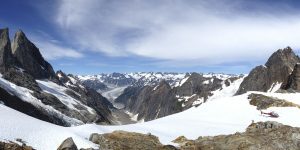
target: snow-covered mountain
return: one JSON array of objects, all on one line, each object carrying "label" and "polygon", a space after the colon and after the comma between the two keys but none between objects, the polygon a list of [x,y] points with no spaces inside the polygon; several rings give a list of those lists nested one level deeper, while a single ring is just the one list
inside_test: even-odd
[{"label": "snow-covered mountain", "polygon": [[0,98],[1,102],[10,107],[33,117],[59,125],[68,126],[72,126],[87,123],[113,124],[114,118],[110,109],[114,109],[111,103],[104,97],[93,89],[87,88],[78,82],[77,82],[71,77],[65,77],[62,72],[55,73],[51,65],[44,59],[39,50],[26,36],[21,30],[16,33],[12,45],[10,42],[8,29],[0,29]]},{"label": "snow-covered mountain", "polygon": [[[159,84],[155,85],[137,86],[128,86],[120,96],[116,98],[115,102],[120,103],[125,105],[124,109],[130,112],[136,116],[138,120],[143,120],[147,121],[155,119],[186,110],[192,107],[198,106],[206,102],[208,98],[214,96],[216,91],[222,90],[226,87],[230,86],[233,82],[237,80],[241,81],[244,76],[232,75],[210,74],[189,73],[184,77],[186,78],[181,79],[174,87],[170,86],[166,81],[162,80]],[[234,94],[229,94],[230,97]]]},{"label": "snow-covered mountain", "polygon": [[[80,75],[76,76],[80,82],[81,81],[84,84],[97,90],[101,90],[105,91],[108,87],[113,86],[121,87],[124,86],[144,86],[148,85],[151,86],[158,85],[160,81],[164,80],[165,81],[172,87],[176,87],[182,85],[192,73],[187,72],[187,73],[164,72],[134,72],[132,73],[112,73],[106,74],[104,73],[96,75]],[[203,74],[204,77],[211,77],[209,78],[215,77],[221,79],[226,79],[233,76],[237,76],[233,74],[213,73],[206,73],[208,74]],[[100,85],[93,85],[91,84],[96,84],[98,83]]]},{"label": "snow-covered mountain", "polygon": [[[157,85],[160,81],[164,80],[170,84],[171,86],[175,86],[184,78],[190,74],[186,73],[178,73],[158,72],[137,72],[133,73],[116,73],[104,74],[104,73],[96,75],[90,75],[80,76],[82,75],[76,76],[76,77],[85,85],[100,91],[104,91],[111,88],[112,87],[119,87],[130,86],[135,85],[136,86]],[[100,85],[92,85],[95,84],[97,83]],[[105,84],[104,85],[106,86],[99,86],[101,85]]]},{"label": "snow-covered mountain", "polygon": [[[243,75],[223,74],[207,73],[209,74],[195,73],[179,73],[147,72],[138,72],[136,73],[119,73],[105,74],[81,76],[76,76],[77,80],[86,86],[95,89],[108,99],[118,108],[122,108],[132,116],[135,116],[137,120],[143,120],[147,121],[162,117],[188,109],[192,107],[201,105],[203,103],[214,94],[214,92],[230,85],[234,81],[243,77]],[[147,105],[150,107],[143,107]]]}]

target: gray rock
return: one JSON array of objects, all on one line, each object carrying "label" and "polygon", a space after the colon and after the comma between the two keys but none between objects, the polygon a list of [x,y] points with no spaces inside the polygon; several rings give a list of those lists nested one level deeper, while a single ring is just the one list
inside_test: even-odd
[{"label": "gray rock", "polygon": [[300,62],[300,60],[298,56],[294,53],[290,47],[286,47],[288,48],[278,50],[274,53],[271,56],[266,63],[265,66],[259,66],[254,68],[244,80],[241,84],[236,94],[242,94],[247,92],[248,91],[261,91],[265,92],[270,89],[273,84],[277,82],[279,83],[283,83],[282,86],[284,87],[286,86],[288,77],[292,71],[295,65]]},{"label": "gray rock", "polygon": [[6,29],[0,29],[0,69],[1,73],[5,72],[7,69],[13,65],[13,58],[11,50],[11,45],[9,37],[9,33],[8,28],[4,28]]},{"label": "gray rock", "polygon": [[38,79],[42,79],[46,78],[53,79],[55,78],[55,74],[53,69],[51,65],[44,59],[39,50],[32,42],[28,40],[24,33],[20,30],[15,35],[12,48],[12,52],[13,54],[20,63],[25,70],[35,78]]},{"label": "gray rock", "polygon": [[300,108],[300,105],[298,105],[294,103],[287,101],[283,99],[279,99],[274,97],[267,96],[260,94],[251,93],[248,97],[249,100],[250,98],[250,104],[256,106],[258,110],[266,109],[272,107],[296,107]]},{"label": "gray rock", "polygon": [[116,99],[116,102],[125,102],[125,109],[126,109],[135,114],[139,114],[138,116],[138,120],[143,119],[147,121],[162,117],[179,112],[182,110],[181,105],[175,96],[175,92],[166,81],[162,80],[155,88],[151,86],[137,87],[130,87],[123,92],[123,94]]},{"label": "gray rock", "polygon": [[298,63],[297,63],[294,68],[291,74],[288,78],[287,84],[283,86],[282,85],[282,89],[287,90],[291,90],[299,92],[300,90],[300,64]]},{"label": "gray rock", "polygon": [[7,142],[4,142],[0,141],[0,150],[35,150],[30,146],[28,146],[25,144],[20,145],[16,143],[11,141],[6,143]]},{"label": "gray rock", "polygon": [[115,131],[111,133],[101,134],[93,134],[91,135],[90,140],[94,140],[92,142],[99,145],[100,149],[111,150],[136,150],[134,149],[141,150],[177,150],[177,148],[171,145],[162,145],[157,137],[153,135],[149,134],[144,134],[132,132],[122,131]]},{"label": "gray rock", "polygon": [[58,148],[57,150],[78,150],[77,146],[76,145],[71,137],[70,137],[65,140],[63,142]]},{"label": "gray rock", "polygon": [[31,90],[36,92],[41,91],[41,90],[38,84],[35,80],[31,75],[27,73],[22,71],[22,70],[14,68],[10,68],[2,74],[4,79],[5,79],[19,86],[24,87]]}]

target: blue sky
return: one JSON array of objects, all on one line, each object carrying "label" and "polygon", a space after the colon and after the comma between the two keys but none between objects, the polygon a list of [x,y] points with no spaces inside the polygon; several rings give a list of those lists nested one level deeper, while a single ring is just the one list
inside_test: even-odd
[{"label": "blue sky", "polygon": [[53,66],[55,70],[62,70],[68,73],[79,74],[95,74],[105,72],[134,72],[138,71],[199,72],[248,73],[250,69],[259,64],[263,64],[270,55],[277,49],[291,46],[297,53],[300,47],[300,2],[296,0],[204,0],[154,0],[150,1],[142,0],[53,0],[49,1],[31,0],[3,0],[0,7],[0,27],[9,27],[11,39],[16,30],[21,29],[27,34],[28,38],[38,46],[44,56]]}]

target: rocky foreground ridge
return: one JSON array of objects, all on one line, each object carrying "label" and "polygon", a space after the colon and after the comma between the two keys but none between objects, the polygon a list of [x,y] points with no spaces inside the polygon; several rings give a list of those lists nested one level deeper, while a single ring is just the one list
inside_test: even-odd
[{"label": "rocky foreground ridge", "polygon": [[[112,150],[133,150],[137,149],[150,150],[212,150],[255,150],[253,149],[268,150],[274,149],[279,150],[298,150],[300,146],[300,128],[288,126],[283,124],[271,121],[267,121],[265,122],[259,122],[250,124],[247,128],[245,132],[238,132],[234,134],[213,136],[201,136],[194,140],[187,139],[183,136],[178,137],[173,141],[177,146],[161,144],[159,140],[155,135],[122,131],[115,131],[111,133],[101,134],[94,133],[90,136],[89,140],[99,146],[99,149]],[[11,142],[0,142],[0,150],[33,150],[33,148],[25,144],[21,145]],[[58,148],[58,150],[78,150],[78,148],[72,138],[66,138]],[[82,147],[80,150],[95,150],[92,148],[84,149]]]}]

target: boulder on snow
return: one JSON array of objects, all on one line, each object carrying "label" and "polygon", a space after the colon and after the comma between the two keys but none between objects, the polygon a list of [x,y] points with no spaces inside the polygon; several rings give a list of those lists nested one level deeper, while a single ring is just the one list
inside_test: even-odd
[{"label": "boulder on snow", "polygon": [[251,93],[248,97],[249,100],[250,98],[250,104],[256,106],[258,110],[266,109],[270,107],[296,107],[300,108],[300,105],[296,104],[293,103],[282,99],[280,99],[273,97],[267,96],[260,94]]},{"label": "boulder on snow", "polygon": [[59,146],[57,150],[78,150],[78,149],[76,145],[71,137],[68,138],[62,142],[63,143]]},{"label": "boulder on snow", "polygon": [[136,149],[151,150],[155,149],[162,150],[176,150],[177,148],[173,146],[169,145],[162,145],[157,137],[153,135],[149,134],[144,134],[132,132],[122,131],[115,131],[111,133],[101,134],[93,133],[90,137],[89,139],[94,143],[99,145],[100,149],[110,150],[121,149]]},{"label": "boulder on snow", "polygon": [[12,142],[7,142],[9,143],[3,142],[0,141],[0,150],[34,150],[32,147],[28,146],[25,144],[20,145],[16,143]]}]

